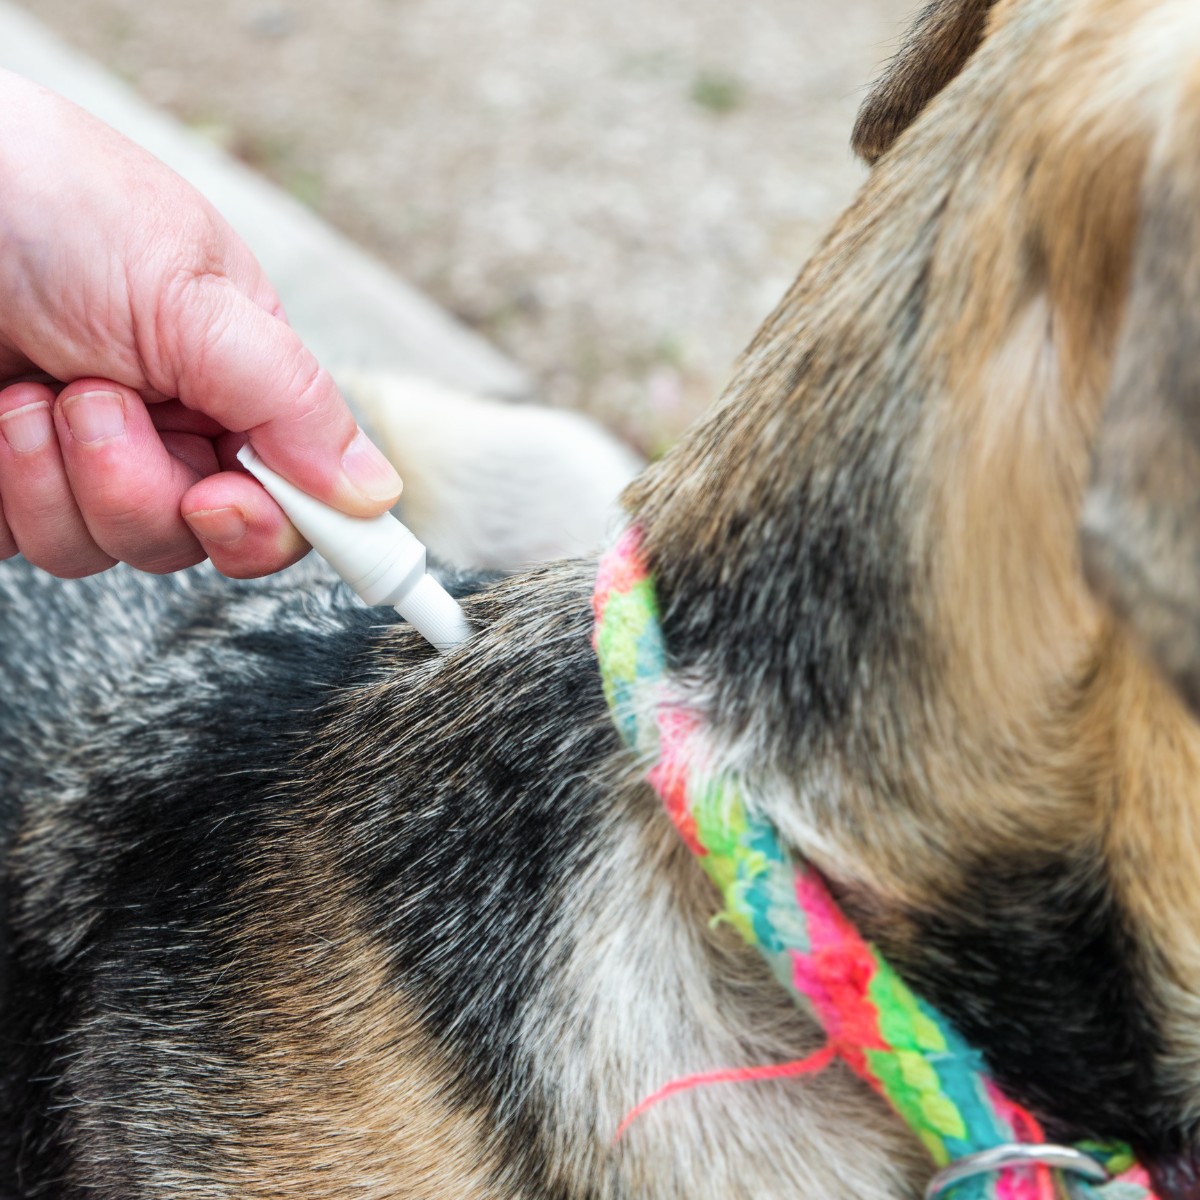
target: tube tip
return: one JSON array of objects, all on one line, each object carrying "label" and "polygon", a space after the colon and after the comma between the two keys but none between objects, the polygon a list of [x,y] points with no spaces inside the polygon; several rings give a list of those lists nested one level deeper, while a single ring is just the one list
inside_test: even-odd
[{"label": "tube tip", "polygon": [[416,630],[440,651],[447,651],[467,640],[471,634],[470,626],[461,607],[430,574],[424,574],[395,606],[400,615],[412,624]]}]

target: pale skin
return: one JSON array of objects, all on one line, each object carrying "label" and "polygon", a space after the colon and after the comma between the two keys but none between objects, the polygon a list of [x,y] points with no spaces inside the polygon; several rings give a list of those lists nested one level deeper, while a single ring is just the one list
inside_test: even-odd
[{"label": "pale skin", "polygon": [[308,549],[260,485],[236,467],[235,451],[248,437],[266,463],[306,491],[352,515],[373,516],[395,503],[401,481],[381,453],[362,434],[331,379],[289,326],[277,296],[248,249],[202,196],[156,159],[65,100],[9,72],[0,73],[0,558],[18,554],[55,575],[78,578],[124,561],[146,571],[169,572],[209,558],[226,574],[244,577],[272,573],[300,557]]}]

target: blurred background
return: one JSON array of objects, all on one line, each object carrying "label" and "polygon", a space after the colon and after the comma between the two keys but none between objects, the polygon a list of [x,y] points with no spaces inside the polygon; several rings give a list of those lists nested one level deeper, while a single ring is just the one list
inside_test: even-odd
[{"label": "blurred background", "polygon": [[291,192],[526,367],[546,401],[590,414],[647,454],[656,454],[715,397],[735,358],[864,174],[847,149],[850,125],[865,89],[893,48],[915,0],[307,0],[30,0],[26,7],[62,37],[103,63],[141,93]]}]

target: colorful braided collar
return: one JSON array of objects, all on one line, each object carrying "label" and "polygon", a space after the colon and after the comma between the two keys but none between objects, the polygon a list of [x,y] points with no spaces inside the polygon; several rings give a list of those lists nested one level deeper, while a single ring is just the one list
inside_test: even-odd
[{"label": "colorful braided collar", "polygon": [[696,734],[700,725],[696,714],[672,702],[665,688],[665,657],[653,579],[642,561],[639,530],[632,528],[601,561],[594,597],[595,643],[608,704],[624,742],[649,766],[647,776],[683,839],[725,899],[725,916],[769,961],[777,977],[801,1003],[815,1011],[836,1054],[891,1104],[922,1142],[939,1170],[936,1194],[958,1200],[1154,1200],[1147,1175],[1124,1146],[1087,1143],[1064,1151],[1064,1157],[1083,1152],[1107,1171],[1107,1182],[1091,1182],[1075,1171],[1043,1166],[988,1166],[989,1156],[1011,1165],[1004,1147],[1053,1158],[1037,1119],[1003,1095],[987,1073],[981,1057],[931,1005],[914,995],[873,946],[865,942],[837,907],[818,874],[805,863],[791,860],[772,825],[756,813],[738,781],[729,774],[706,772]]}]

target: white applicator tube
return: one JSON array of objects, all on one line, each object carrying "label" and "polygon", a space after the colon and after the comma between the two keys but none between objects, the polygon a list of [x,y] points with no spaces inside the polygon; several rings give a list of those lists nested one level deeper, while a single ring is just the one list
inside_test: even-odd
[{"label": "white applicator tube", "polygon": [[470,627],[460,606],[426,570],[426,549],[403,524],[388,512],[374,518],[359,518],[344,514],[303,492],[266,466],[248,443],[238,452],[238,459],[276,501],[300,533],[367,605],[390,605],[439,651],[447,651],[470,637]]}]

